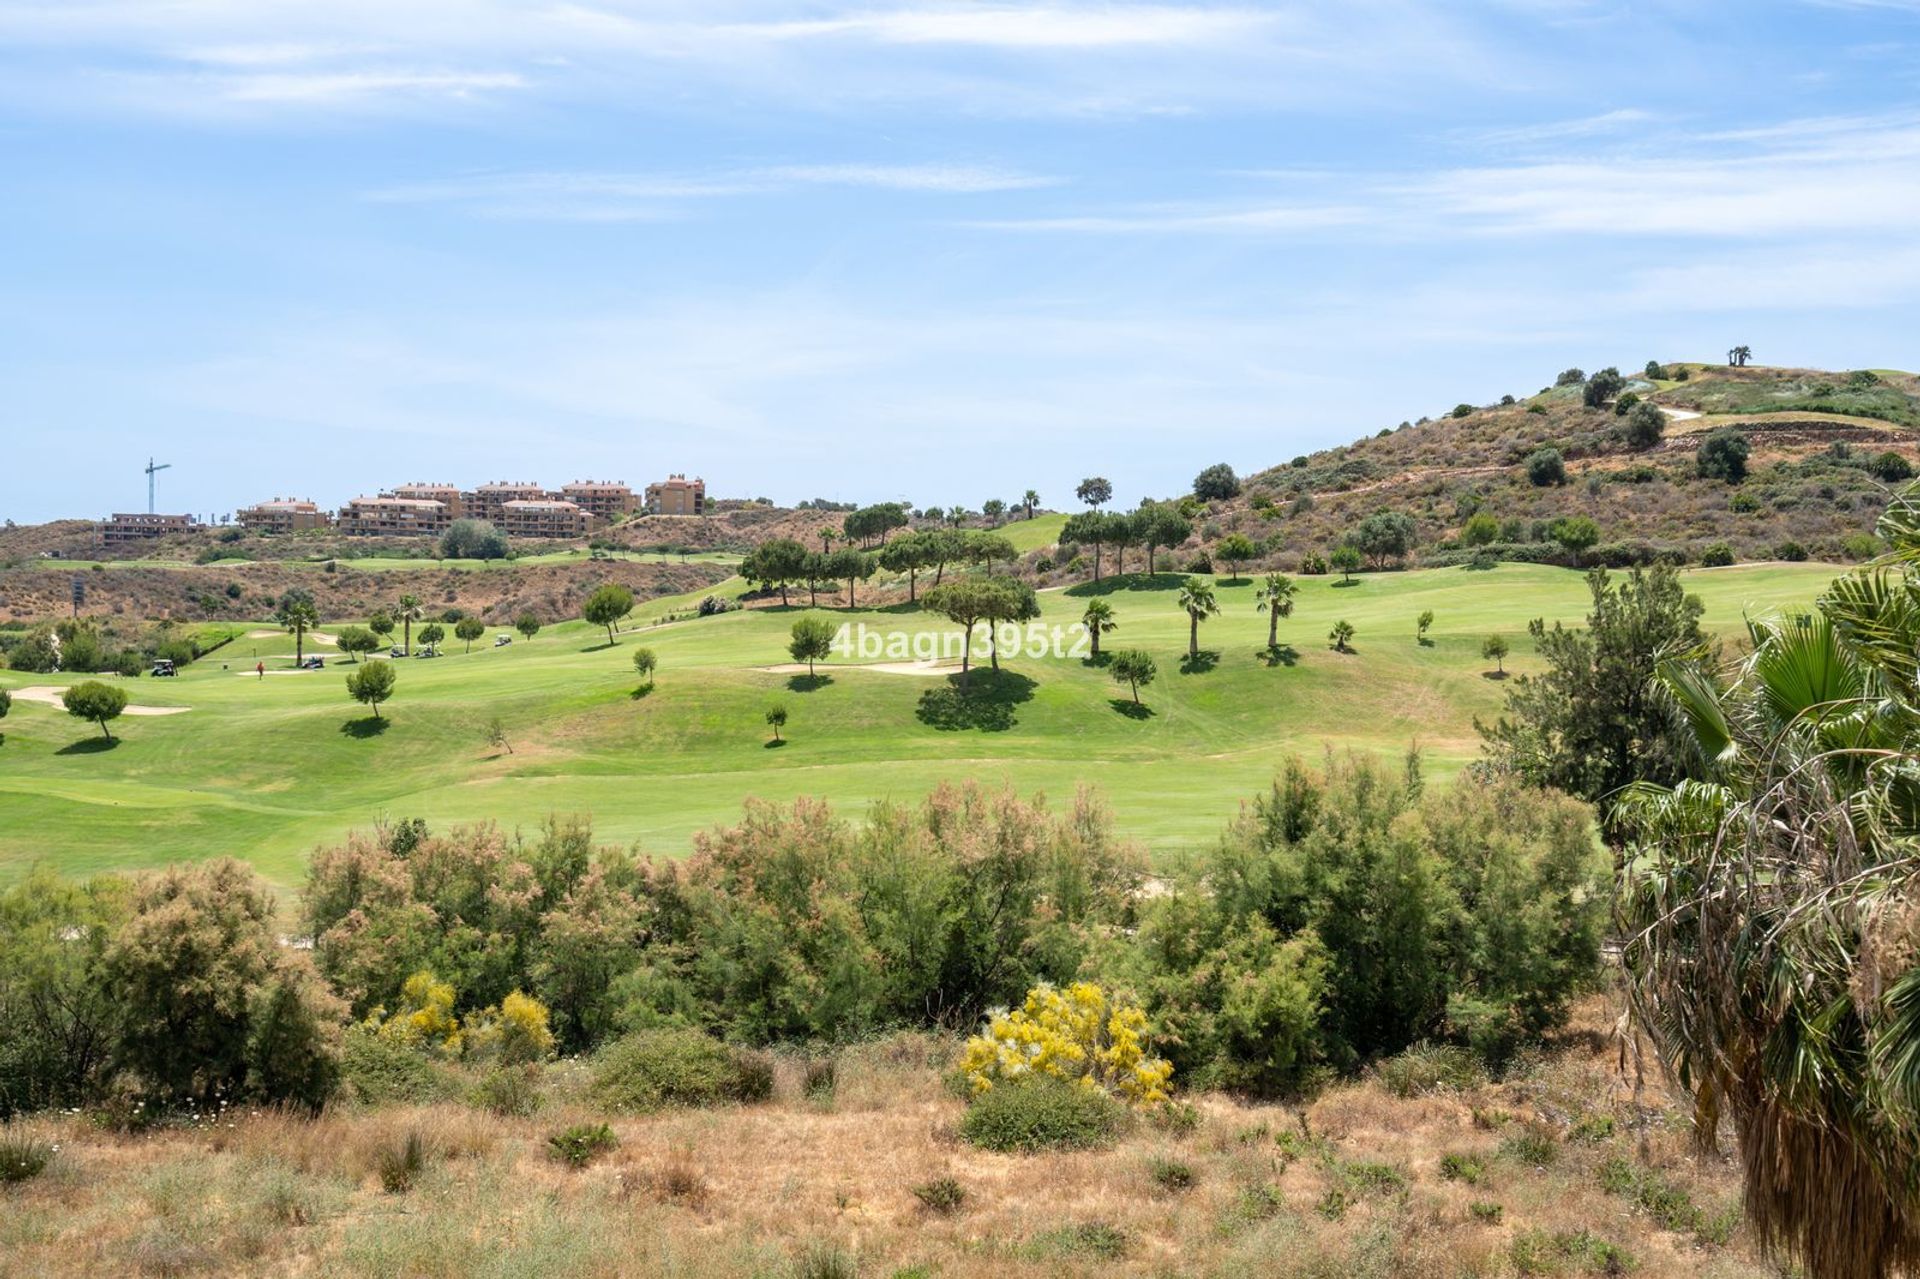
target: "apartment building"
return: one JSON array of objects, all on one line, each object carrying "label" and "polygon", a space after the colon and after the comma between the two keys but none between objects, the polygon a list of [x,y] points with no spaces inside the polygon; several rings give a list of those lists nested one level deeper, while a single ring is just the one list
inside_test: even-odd
[{"label": "apartment building", "polygon": [[595,518],[605,522],[633,513],[637,509],[638,501],[634,492],[626,483],[617,481],[577,481],[564,485],[556,497],[573,503]]},{"label": "apartment building", "polygon": [[532,538],[569,538],[585,536],[596,522],[590,514],[572,501],[550,498],[508,500],[503,503],[496,527],[509,537]]},{"label": "apartment building", "polygon": [[412,500],[439,501],[445,508],[449,520],[460,518],[467,513],[466,495],[455,485],[443,483],[414,482],[396,486],[383,495]]},{"label": "apartment building", "polygon": [[129,542],[190,531],[194,525],[192,516],[142,513],[115,513],[97,526],[102,543],[113,544]]},{"label": "apartment building", "polygon": [[503,521],[505,504],[516,501],[541,501],[549,499],[548,491],[538,483],[495,481],[480,486],[465,498],[466,514],[499,524]]},{"label": "apartment building", "polygon": [[251,532],[267,534],[283,534],[312,529],[328,527],[332,522],[330,515],[310,500],[277,497],[239,510],[235,516],[241,527]]},{"label": "apartment building", "polygon": [[647,485],[646,494],[646,508],[650,513],[666,515],[703,515],[706,511],[706,491],[703,479],[697,477],[690,481],[682,474],[673,474],[668,480]]},{"label": "apartment building", "polygon": [[452,522],[446,505],[438,500],[380,496],[355,498],[338,514],[341,533],[357,536],[438,536]]}]

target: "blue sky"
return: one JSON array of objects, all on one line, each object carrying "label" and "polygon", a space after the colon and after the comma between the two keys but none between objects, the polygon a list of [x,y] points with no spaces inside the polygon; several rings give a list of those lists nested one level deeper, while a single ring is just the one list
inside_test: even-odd
[{"label": "blue sky", "polygon": [[407,479],[706,477],[718,495],[978,504],[1032,487],[1062,505],[1082,475],[1110,475],[1123,502],[1181,490],[1201,465],[1224,459],[1244,472],[1464,401],[1535,390],[1565,366],[1715,357],[1741,341],[1766,363],[1913,367],[1920,264],[1920,0],[1748,0],[1744,3],[1154,3],[698,0],[0,0],[0,515],[23,521],[143,507],[145,457],[161,456],[161,509],[210,513],[281,493],[338,502]]}]

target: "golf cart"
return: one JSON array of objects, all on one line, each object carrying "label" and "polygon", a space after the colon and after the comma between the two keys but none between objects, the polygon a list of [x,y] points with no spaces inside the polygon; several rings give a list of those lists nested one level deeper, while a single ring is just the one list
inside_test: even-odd
[{"label": "golf cart", "polygon": [[431,646],[426,646],[415,652],[414,656],[417,658],[434,658],[440,655],[435,647]]},{"label": "golf cart", "polygon": [[407,655],[405,649],[399,645],[393,645],[390,649],[389,657],[394,658],[402,658]]},{"label": "golf cart", "polygon": [[150,673],[152,677],[174,677],[177,673],[174,660],[156,658],[153,662],[152,668]]},{"label": "golf cart", "polygon": [[324,668],[324,658],[319,655],[307,655],[298,662],[298,669],[305,670],[319,670]]},{"label": "golf cart", "polygon": [[498,648],[510,645],[513,641],[512,636],[504,634],[500,634],[495,636],[494,647]]}]

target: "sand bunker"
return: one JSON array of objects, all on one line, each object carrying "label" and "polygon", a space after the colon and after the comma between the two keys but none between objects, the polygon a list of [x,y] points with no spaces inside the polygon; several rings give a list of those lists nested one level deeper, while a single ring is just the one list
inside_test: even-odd
[{"label": "sand bunker", "polygon": [[[32,686],[14,691],[12,695],[15,700],[42,704],[61,709],[65,709],[61,700],[62,688],[51,686]],[[192,708],[185,707],[150,707],[130,704],[124,708],[123,714],[131,716],[161,716],[183,713]]]},{"label": "sand bunker", "polygon": [[[310,630],[305,633],[305,640],[310,643],[328,646],[337,646],[337,639],[333,636],[318,631]],[[257,629],[246,633],[246,638],[253,639],[282,638],[290,636],[291,632],[274,629]]]},{"label": "sand bunker", "polygon": [[[843,671],[867,671],[891,674],[927,677],[958,673],[959,661],[907,661],[836,665],[820,664],[815,669],[816,674],[827,675]],[[808,674],[808,667],[803,663],[788,663],[757,668],[765,672],[777,674]]]}]

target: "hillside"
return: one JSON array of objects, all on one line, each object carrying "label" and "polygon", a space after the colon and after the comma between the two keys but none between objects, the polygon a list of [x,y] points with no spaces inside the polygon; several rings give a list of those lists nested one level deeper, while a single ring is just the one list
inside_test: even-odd
[{"label": "hillside", "polygon": [[[1890,370],[1832,373],[1806,369],[1672,365],[1660,381],[1629,375],[1623,390],[1668,410],[1664,438],[1650,448],[1635,448],[1624,438],[1623,419],[1611,406],[1585,407],[1580,384],[1554,386],[1511,403],[1468,407],[1273,466],[1246,477],[1241,496],[1210,513],[1213,532],[1246,531],[1284,562],[1332,547],[1356,522],[1377,510],[1400,510],[1414,518],[1421,562],[1446,562],[1468,517],[1483,510],[1501,522],[1502,557],[1549,558],[1556,553],[1544,526],[1556,519],[1584,515],[1600,527],[1595,557],[1621,564],[1661,553],[1696,563],[1709,545],[1725,543],[1739,561],[1806,557],[1839,561],[1861,558],[1873,549],[1868,531],[1885,505],[1889,483],[1876,471],[1877,459],[1890,450],[1912,464],[1920,454],[1920,377]],[[1749,474],[1737,485],[1698,475],[1695,456],[1704,437],[1723,426],[1739,430],[1750,442]],[[1538,486],[1527,477],[1527,457],[1549,446],[1565,459],[1566,483]]]}]

